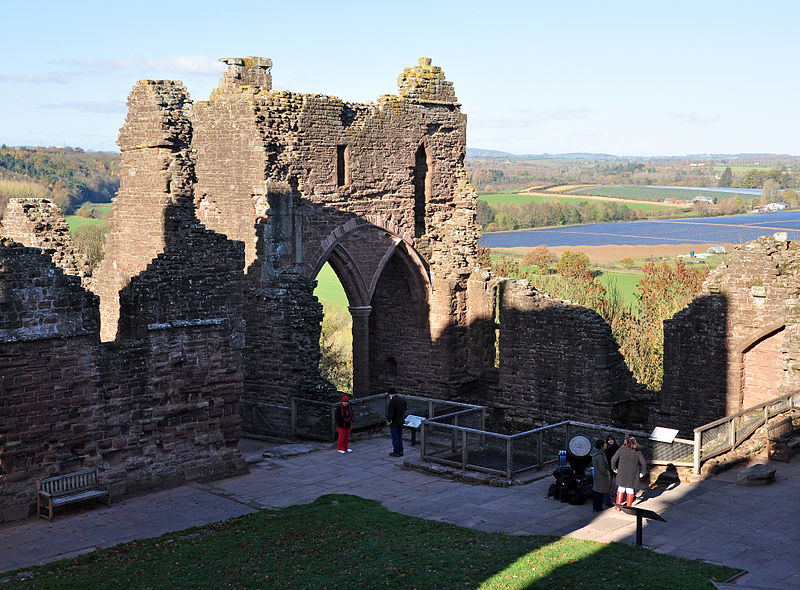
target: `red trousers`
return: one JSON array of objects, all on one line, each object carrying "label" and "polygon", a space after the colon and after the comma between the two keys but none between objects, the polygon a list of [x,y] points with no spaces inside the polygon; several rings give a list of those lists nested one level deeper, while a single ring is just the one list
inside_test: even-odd
[{"label": "red trousers", "polygon": [[349,441],[351,429],[347,428],[337,427],[338,435],[337,450],[347,450],[349,447]]}]

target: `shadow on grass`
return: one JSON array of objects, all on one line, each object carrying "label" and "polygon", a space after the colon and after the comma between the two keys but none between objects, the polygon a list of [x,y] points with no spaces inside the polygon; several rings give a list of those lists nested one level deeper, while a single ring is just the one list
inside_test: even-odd
[{"label": "shadow on grass", "polygon": [[488,533],[390,512],[375,501],[342,495],[327,495],[310,504],[252,514],[151,539],[139,540],[37,568],[23,570],[32,577],[23,581],[16,580],[20,572],[5,574],[3,589],[135,588],[382,588],[626,588],[713,588],[708,578],[726,579],[736,570],[659,554],[619,544],[605,544],[550,536],[515,536],[499,533]]}]

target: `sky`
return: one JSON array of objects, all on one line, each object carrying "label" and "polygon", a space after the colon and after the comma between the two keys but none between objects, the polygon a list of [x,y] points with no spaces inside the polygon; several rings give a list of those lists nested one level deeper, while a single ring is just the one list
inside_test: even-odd
[{"label": "sky", "polygon": [[587,152],[632,156],[682,155],[706,153],[800,153],[799,85],[800,1],[672,1],[668,2],[555,0],[519,2],[356,1],[250,2],[87,1],[61,2],[31,0],[5,3],[2,12],[4,41],[0,45],[0,143],[8,145],[75,146],[94,150],[117,151],[116,138],[126,114],[125,98],[138,79],[182,79],[194,101],[207,100],[225,68],[217,58],[255,55],[272,58],[273,89],[334,95],[351,102],[373,102],[382,94],[397,94],[397,75],[424,56],[443,69],[467,115],[467,147],[523,154]]}]

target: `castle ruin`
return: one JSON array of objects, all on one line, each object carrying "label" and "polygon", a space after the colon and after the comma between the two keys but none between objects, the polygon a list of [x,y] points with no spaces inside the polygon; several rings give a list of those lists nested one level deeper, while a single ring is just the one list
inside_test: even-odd
[{"label": "castle ruin", "polygon": [[[273,90],[268,58],[225,58],[228,69],[208,101],[192,102],[181,82],[142,80],[130,92],[128,116],[120,132],[121,184],[113,205],[104,259],[91,275],[72,249],[61,218],[47,202],[12,202],[3,220],[0,242],[0,522],[30,514],[34,478],[96,465],[112,483],[112,496],[186,481],[228,476],[246,468],[238,451],[240,402],[284,404],[293,396],[315,397],[324,386],[318,374],[321,305],[313,294],[317,272],[328,262],[345,288],[353,321],[354,395],[361,396],[395,387],[405,393],[450,399],[477,392],[508,419],[534,425],[569,419],[642,427],[658,424],[686,430],[754,399],[797,386],[795,322],[795,245],[767,238],[749,246],[708,278],[706,292],[665,327],[665,389],[654,403],[632,379],[607,324],[593,311],[551,298],[523,282],[494,277],[477,263],[476,195],[464,170],[466,118],[443,71],[427,58],[400,74],[398,95],[383,95],[373,104],[348,103],[331,96]],[[750,285],[752,264],[765,269],[760,284]]]}]

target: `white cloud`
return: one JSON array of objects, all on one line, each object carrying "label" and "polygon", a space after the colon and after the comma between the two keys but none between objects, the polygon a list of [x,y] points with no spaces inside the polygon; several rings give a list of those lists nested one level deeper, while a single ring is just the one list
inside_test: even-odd
[{"label": "white cloud", "polygon": [[81,101],[73,100],[59,103],[55,103],[43,105],[43,108],[68,109],[95,114],[116,114],[125,112],[125,103],[120,101]]},{"label": "white cloud", "polygon": [[51,83],[66,84],[68,76],[67,76],[62,73],[44,73],[46,74],[26,75],[22,75],[0,74],[0,81],[14,82],[31,83],[37,84],[40,83]]},{"label": "white cloud", "polygon": [[176,56],[159,59],[151,59],[140,57],[113,59],[75,60],[56,62],[68,64],[90,72],[102,71],[135,70],[154,70],[180,74],[195,74],[218,75],[225,69],[225,65],[215,59],[200,55],[198,56]]},{"label": "white cloud", "polygon": [[470,123],[483,127],[499,129],[510,128],[520,128],[535,127],[554,122],[574,121],[584,119],[595,111],[587,108],[557,108],[559,109],[539,110],[521,109],[505,111],[497,117],[496,113],[486,117],[476,114],[470,116]]},{"label": "white cloud", "polygon": [[671,113],[666,113],[666,116],[681,123],[689,125],[707,125],[720,122],[723,120],[720,116],[714,115],[701,115],[696,113],[680,112],[673,112]]}]

